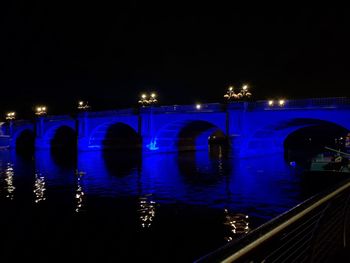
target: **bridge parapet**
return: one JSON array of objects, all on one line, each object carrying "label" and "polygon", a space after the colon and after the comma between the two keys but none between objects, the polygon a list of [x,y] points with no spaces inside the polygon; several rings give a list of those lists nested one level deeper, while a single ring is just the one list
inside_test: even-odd
[{"label": "bridge parapet", "polygon": [[13,121],[2,122],[1,124],[0,135],[12,136],[12,133],[22,129],[22,128],[26,128],[34,125],[34,122],[31,120],[11,120]]},{"label": "bridge parapet", "polygon": [[200,108],[196,108],[196,104],[190,105],[172,105],[166,106],[152,107],[145,107],[140,110],[143,112],[148,112],[152,110],[153,113],[179,113],[200,112],[220,112],[225,110],[224,105],[219,103],[209,103],[207,104],[200,104]]},{"label": "bridge parapet", "polygon": [[137,109],[133,108],[127,108],[129,109],[112,110],[108,111],[90,112],[79,113],[78,116],[79,117],[90,117],[94,118],[105,117],[114,116],[129,115],[133,115],[137,114]]},{"label": "bridge parapet", "polygon": [[279,110],[302,109],[331,109],[350,108],[350,98],[342,97],[337,97],[335,98],[313,98],[309,99],[291,100],[285,100],[284,104],[280,106],[277,101],[274,101],[273,105],[269,105],[269,100],[261,100],[254,102],[248,102],[246,110]]},{"label": "bridge parapet", "polygon": [[66,120],[73,119],[75,118],[70,115],[48,115],[50,116],[46,116],[45,119],[44,117],[45,121],[53,121]]},{"label": "bridge parapet", "polygon": [[20,126],[28,124],[32,124],[34,122],[31,120],[14,120],[13,122],[12,120],[12,125],[15,126]]}]

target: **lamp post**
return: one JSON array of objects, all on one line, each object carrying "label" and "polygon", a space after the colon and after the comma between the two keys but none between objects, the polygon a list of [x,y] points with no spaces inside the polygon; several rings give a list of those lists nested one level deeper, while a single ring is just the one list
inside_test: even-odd
[{"label": "lamp post", "polygon": [[143,106],[153,105],[158,102],[157,97],[156,99],[157,95],[157,94],[153,92],[152,93],[148,95],[149,94],[143,93],[141,96],[140,100],[137,102]]},{"label": "lamp post", "polygon": [[8,112],[6,115],[5,119],[6,117],[6,119],[9,123],[9,135],[12,136],[13,126],[13,120],[15,120],[16,113],[14,112]]},{"label": "lamp post", "polygon": [[10,120],[11,121],[15,119],[15,117],[16,113],[14,112],[8,112],[6,115],[6,120]]},{"label": "lamp post", "polygon": [[285,100],[284,99],[280,99],[278,103],[279,103],[279,106],[283,107],[285,104]]},{"label": "lamp post", "polygon": [[35,115],[37,115],[39,120],[36,127],[36,134],[39,139],[42,136],[44,127],[44,118],[42,117],[46,116],[47,112],[47,107],[45,106],[37,106],[36,108]]},{"label": "lamp post", "polygon": [[78,109],[81,110],[86,110],[90,108],[90,106],[89,106],[87,101],[79,101],[78,104]]},{"label": "lamp post", "polygon": [[279,99],[277,100],[269,100],[268,99],[267,104],[270,108],[274,108],[276,106],[283,107],[285,106],[287,101],[284,99]]},{"label": "lamp post", "polygon": [[237,95],[239,99],[249,98],[253,95],[249,92],[249,89],[248,84],[247,86],[246,84],[242,86],[241,90]]},{"label": "lamp post", "polygon": [[234,87],[230,85],[225,95],[223,96],[228,100],[237,99],[244,99],[249,98],[253,95],[251,94],[253,93],[249,92],[249,88],[247,84],[243,85],[239,93],[235,93],[234,91]]},{"label": "lamp post", "polygon": [[224,94],[224,98],[228,99],[226,100],[237,99],[238,97],[238,95],[234,92],[234,88],[233,86],[229,86],[229,87],[225,95]]},{"label": "lamp post", "polygon": [[35,114],[38,116],[45,116],[47,114],[47,110],[46,106],[38,106],[37,108],[36,106],[36,110]]}]

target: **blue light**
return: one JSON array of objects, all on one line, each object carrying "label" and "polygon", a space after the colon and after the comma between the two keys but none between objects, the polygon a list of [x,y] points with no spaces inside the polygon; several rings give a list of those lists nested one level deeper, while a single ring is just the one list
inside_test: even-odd
[{"label": "blue light", "polygon": [[60,127],[65,126],[77,131],[78,149],[82,151],[87,150],[102,150],[108,148],[126,148],[130,145],[134,148],[142,147],[146,151],[171,152],[185,150],[199,150],[206,149],[208,145],[208,138],[216,130],[220,130],[230,141],[234,155],[242,157],[283,153],[285,139],[294,132],[303,128],[324,123],[340,126],[349,131],[350,123],[348,118],[350,101],[337,98],[302,100],[295,101],[289,100],[288,103],[276,102],[280,107],[271,107],[273,103],[267,105],[268,101],[244,102],[245,107],[239,102],[230,104],[224,107],[220,104],[203,104],[200,110],[196,110],[193,105],[177,105],[175,111],[173,107],[165,106],[148,109],[142,109],[139,113],[132,109],[103,112],[90,112],[75,119],[69,116],[48,116],[37,119],[34,130],[34,124],[29,121],[14,120],[10,130],[7,123],[0,125],[0,148],[15,148],[17,137],[26,129],[36,132],[35,145],[36,149],[49,149],[53,138]]},{"label": "blue light", "polygon": [[153,140],[147,145],[146,146],[149,150],[154,151],[159,150],[159,147],[157,145],[157,138],[156,138]]}]

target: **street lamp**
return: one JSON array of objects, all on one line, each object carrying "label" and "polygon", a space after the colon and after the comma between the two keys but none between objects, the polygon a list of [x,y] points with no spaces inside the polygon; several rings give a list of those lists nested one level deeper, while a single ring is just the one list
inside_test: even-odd
[{"label": "street lamp", "polygon": [[8,112],[6,115],[6,120],[14,120],[15,118],[15,114],[16,116],[15,112]]},{"label": "street lamp", "polygon": [[196,104],[196,109],[199,110],[200,110],[202,106],[200,105],[202,104]]},{"label": "street lamp", "polygon": [[36,109],[35,115],[36,114],[38,116],[42,116],[47,114],[47,110],[46,106],[38,106]]},{"label": "street lamp", "polygon": [[286,102],[286,100],[284,99],[280,99],[276,101],[272,100],[267,100],[269,101],[267,103],[269,107],[275,107],[273,106],[277,105],[281,107],[285,106]]},{"label": "street lamp", "polygon": [[285,105],[285,100],[284,99],[280,99],[279,102],[279,106],[281,106],[281,107]]},{"label": "street lamp", "polygon": [[83,101],[79,101],[78,104],[78,109],[81,110],[86,110],[90,108],[90,105],[89,107],[88,102]]},{"label": "street lamp", "polygon": [[239,93],[235,93],[234,91],[234,87],[230,85],[225,95],[224,94],[224,98],[229,99],[227,100],[233,99],[237,99],[250,98],[252,94],[249,92],[249,88],[247,84],[243,85]]},{"label": "street lamp", "polygon": [[247,86],[246,84],[242,86],[241,91],[237,94],[238,98],[250,98],[252,94],[249,91],[249,89],[248,84]]},{"label": "street lamp", "polygon": [[229,86],[229,87],[225,95],[224,94],[224,98],[226,98],[228,100],[233,99],[237,99],[238,97],[238,96],[236,93],[235,95],[234,88],[233,86]]},{"label": "street lamp", "polygon": [[151,105],[157,103],[158,101],[156,97],[157,97],[157,94],[153,92],[148,96],[147,94],[143,93],[141,96],[140,100],[137,102],[139,103],[143,106],[147,105]]}]

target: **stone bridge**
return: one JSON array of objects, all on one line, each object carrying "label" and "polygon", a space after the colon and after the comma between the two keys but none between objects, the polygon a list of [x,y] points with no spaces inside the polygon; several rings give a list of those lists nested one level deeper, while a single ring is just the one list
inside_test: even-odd
[{"label": "stone bridge", "polygon": [[194,105],[150,106],[137,109],[130,109],[95,112],[82,112],[74,116],[67,115],[38,117],[32,120],[19,120],[0,123],[0,147],[15,148],[27,137],[32,137],[35,142],[35,149],[45,149],[57,146],[65,135],[76,136],[78,150],[82,151],[115,148],[123,149],[128,148],[141,147],[144,151],[157,152],[169,152],[185,150],[199,150],[208,148],[208,138],[222,138],[229,141],[234,153],[239,156],[252,156],[270,153],[284,152],[284,142],[289,135],[302,128],[327,124],[336,127],[342,127],[345,131],[350,131],[350,98],[323,98],[321,99],[289,100],[283,105],[277,104],[271,105],[267,101],[202,104],[199,109]]}]

